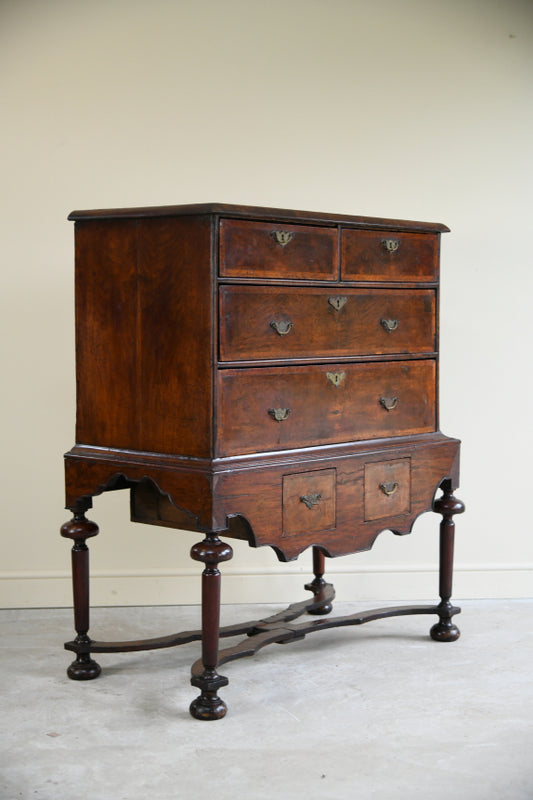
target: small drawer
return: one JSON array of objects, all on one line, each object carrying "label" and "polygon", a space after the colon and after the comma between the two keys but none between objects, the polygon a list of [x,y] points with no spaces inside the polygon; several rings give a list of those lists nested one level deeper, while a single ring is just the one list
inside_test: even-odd
[{"label": "small drawer", "polygon": [[433,281],[437,280],[439,241],[437,234],[392,232],[343,229],[341,239],[341,279],[349,281]]},{"label": "small drawer", "polygon": [[411,505],[411,478],[410,457],[397,460],[367,463],[364,472],[364,499],[365,521],[370,521],[409,513]]},{"label": "small drawer", "polygon": [[220,220],[220,276],[225,277],[246,277],[280,279],[335,280],[338,275],[338,244],[337,229],[317,226],[289,225],[278,223],[232,220]]},{"label": "small drawer", "polygon": [[280,450],[378,438],[427,433],[435,430],[435,361],[421,360],[331,365],[320,365],[248,369],[236,368],[219,370],[217,390],[218,401],[217,456],[237,455],[255,452]]},{"label": "small drawer", "polygon": [[288,359],[400,354],[417,354],[434,352],[436,322],[434,289],[340,289],[340,293],[322,288],[294,288],[239,286],[221,286],[219,298],[219,352],[221,362],[262,359]]},{"label": "small drawer", "polygon": [[332,468],[283,476],[283,536],[291,536],[336,528],[336,470]]}]

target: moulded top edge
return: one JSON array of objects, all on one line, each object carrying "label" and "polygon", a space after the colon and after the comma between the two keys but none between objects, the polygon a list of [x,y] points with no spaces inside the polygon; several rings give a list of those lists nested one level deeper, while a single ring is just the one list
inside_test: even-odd
[{"label": "moulded top edge", "polygon": [[82,220],[128,218],[132,219],[161,217],[214,214],[223,215],[234,218],[328,224],[332,225],[339,224],[364,228],[405,230],[423,232],[447,232],[451,230],[445,225],[438,223],[370,217],[284,209],[215,203],[194,204],[111,209],[79,210],[72,211],[68,216],[68,220]]}]

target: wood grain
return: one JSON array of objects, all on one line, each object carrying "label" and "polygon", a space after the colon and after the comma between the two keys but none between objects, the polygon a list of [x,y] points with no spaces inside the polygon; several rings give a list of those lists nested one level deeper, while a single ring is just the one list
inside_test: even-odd
[{"label": "wood grain", "polygon": [[[343,287],[340,291],[317,288],[284,288],[265,286],[221,286],[219,292],[219,334],[221,362],[260,359],[311,359],[376,355],[433,353],[435,349],[435,290],[350,289]],[[333,304],[338,298],[343,305],[338,311]],[[278,334],[276,326],[283,332]],[[388,322],[392,330],[386,328]]]},{"label": "wood grain", "polygon": [[[217,455],[224,456],[319,445],[428,432],[435,430],[435,362],[431,360],[374,363],[280,367],[272,370],[254,369],[220,371],[218,375],[218,430]],[[286,409],[286,419],[277,422],[270,412],[276,409]],[[389,411],[382,405],[382,399],[395,406]],[[329,375],[337,376],[340,385],[333,385]]]}]

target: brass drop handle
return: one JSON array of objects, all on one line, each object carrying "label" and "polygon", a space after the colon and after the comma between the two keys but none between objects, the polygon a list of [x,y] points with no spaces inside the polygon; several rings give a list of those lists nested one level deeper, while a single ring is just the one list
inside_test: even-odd
[{"label": "brass drop handle", "polygon": [[300,501],[305,504],[308,509],[311,510],[318,505],[322,497],[320,493],[310,493],[300,497]]},{"label": "brass drop handle", "polygon": [[383,319],[379,320],[381,324],[386,331],[390,333],[398,328],[399,322],[397,319]]},{"label": "brass drop handle", "polygon": [[293,322],[288,320],[286,321],[281,321],[279,322],[274,320],[270,322],[270,326],[275,330],[278,335],[282,336],[286,335],[290,332],[293,327]]},{"label": "brass drop handle", "polygon": [[399,486],[398,482],[389,482],[385,483],[379,483],[379,487],[385,495],[390,496],[395,493]]},{"label": "brass drop handle", "polygon": [[278,422],[286,420],[291,410],[292,409],[286,408],[272,408],[267,410],[271,417]]},{"label": "brass drop handle", "polygon": [[400,245],[399,239],[390,238],[382,239],[382,244],[385,249],[390,253],[397,251]]},{"label": "brass drop handle", "polygon": [[276,231],[272,231],[270,235],[280,246],[285,247],[293,238],[295,234],[289,231],[278,230]]},{"label": "brass drop handle", "polygon": [[379,401],[383,408],[388,412],[396,408],[398,404],[398,399],[395,395],[394,397],[379,397]]}]

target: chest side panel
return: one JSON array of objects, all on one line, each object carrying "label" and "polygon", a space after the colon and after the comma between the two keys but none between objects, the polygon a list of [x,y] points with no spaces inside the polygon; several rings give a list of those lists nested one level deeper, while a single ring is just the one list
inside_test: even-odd
[{"label": "chest side panel", "polygon": [[141,410],[141,441],[143,450],[199,457],[211,456],[212,404],[212,303],[210,216],[145,220],[139,221],[139,403]]},{"label": "chest side panel", "polygon": [[76,344],[77,366],[77,410],[76,439],[79,443],[120,448],[139,448],[138,408],[135,390],[137,380],[137,229],[135,221],[125,220],[103,221],[95,220],[76,223]]}]

